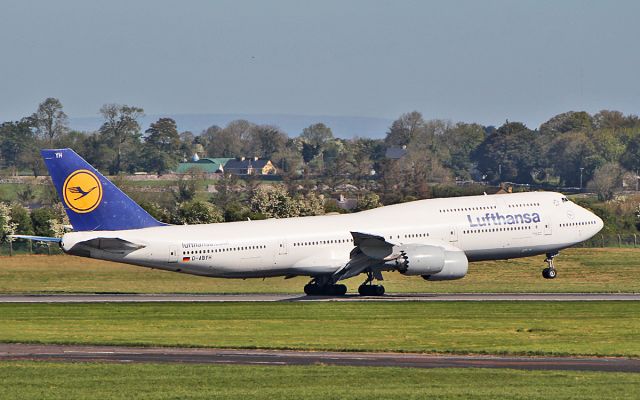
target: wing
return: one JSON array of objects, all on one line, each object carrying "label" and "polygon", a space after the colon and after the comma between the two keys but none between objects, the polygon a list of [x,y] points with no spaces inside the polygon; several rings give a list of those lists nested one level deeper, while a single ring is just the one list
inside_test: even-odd
[{"label": "wing", "polygon": [[400,253],[394,254],[394,244],[387,241],[381,236],[372,234],[357,232],[351,232],[354,241],[355,247],[351,252],[349,262],[333,274],[334,281],[337,281],[350,278],[357,275],[370,268],[381,267],[388,261],[393,261],[402,255]]}]

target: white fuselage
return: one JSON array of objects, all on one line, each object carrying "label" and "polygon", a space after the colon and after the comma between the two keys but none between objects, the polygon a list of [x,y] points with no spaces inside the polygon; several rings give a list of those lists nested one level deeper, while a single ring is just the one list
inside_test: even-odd
[{"label": "white fuselage", "polygon": [[597,233],[603,226],[602,220],[591,212],[569,201],[561,194],[549,192],[531,192],[527,193],[435,199],[424,200],[388,206],[352,214],[306,217],[198,225],[168,226],[119,231],[72,232],[64,236],[62,246],[67,253],[79,254],[72,249],[77,243],[97,237],[116,238],[144,246],[137,250],[124,252],[93,249],[86,256],[149,267],[207,276],[238,278],[278,276],[317,276],[334,273],[348,262],[354,245],[351,231],[381,236],[394,245],[416,244],[452,246],[461,249],[470,261],[523,257],[557,251],[588,239]]}]

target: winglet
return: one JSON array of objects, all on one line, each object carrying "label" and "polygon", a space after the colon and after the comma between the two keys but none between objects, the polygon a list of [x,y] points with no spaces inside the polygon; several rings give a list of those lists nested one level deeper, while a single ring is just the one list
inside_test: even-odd
[{"label": "winglet", "polygon": [[51,149],[41,150],[41,154],[48,169],[54,185],[75,231],[83,231],[106,230],[110,231],[145,228],[165,225],[155,219],[130,198],[71,149]]}]

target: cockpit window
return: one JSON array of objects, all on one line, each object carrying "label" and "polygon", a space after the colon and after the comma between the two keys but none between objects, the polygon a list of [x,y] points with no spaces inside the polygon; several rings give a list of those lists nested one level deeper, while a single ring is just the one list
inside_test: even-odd
[{"label": "cockpit window", "polygon": [[566,197],[562,197],[562,202],[568,202],[569,201]]}]

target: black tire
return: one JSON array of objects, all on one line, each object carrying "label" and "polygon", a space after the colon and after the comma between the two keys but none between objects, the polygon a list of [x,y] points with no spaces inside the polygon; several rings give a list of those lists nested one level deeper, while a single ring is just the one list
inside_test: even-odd
[{"label": "black tire", "polygon": [[375,288],[375,295],[378,296],[383,296],[385,292],[385,290],[384,286],[380,285],[376,285]]},{"label": "black tire", "polygon": [[543,278],[548,279],[550,279],[548,274],[550,269],[549,268],[545,268],[542,270],[542,274]]},{"label": "black tire", "polygon": [[306,295],[310,296],[319,295],[320,293],[319,287],[316,285],[312,284],[308,284],[304,286],[304,291]]},{"label": "black tire", "polygon": [[547,274],[548,279],[555,279],[557,275],[557,271],[554,269],[550,269]]},{"label": "black tire", "polygon": [[347,286],[342,284],[332,285],[332,291],[335,296],[342,296],[346,294],[347,290]]},{"label": "black tire", "polygon": [[358,293],[362,296],[369,296],[371,291],[369,288],[370,288],[370,285],[360,285],[358,289]]}]

